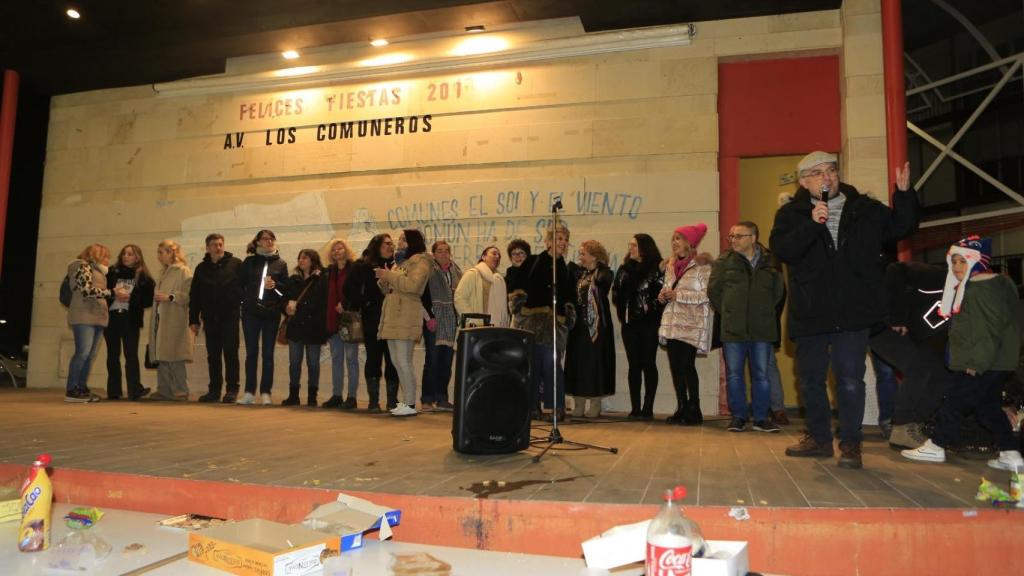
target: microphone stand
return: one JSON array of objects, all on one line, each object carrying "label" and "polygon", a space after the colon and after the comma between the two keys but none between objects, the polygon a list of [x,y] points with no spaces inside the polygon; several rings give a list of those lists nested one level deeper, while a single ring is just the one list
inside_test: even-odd
[{"label": "microphone stand", "polygon": [[576,447],[573,449],[595,449],[617,454],[618,448],[570,441],[563,438],[558,427],[558,369],[557,305],[558,285],[557,271],[558,247],[559,211],[563,206],[559,197],[552,206],[552,218],[550,231],[552,242],[551,250],[552,262],[551,306],[552,330],[552,414],[552,428],[547,438],[531,441],[531,445],[544,445],[542,451],[531,459],[533,463],[538,463],[544,455],[556,445],[567,444]]}]

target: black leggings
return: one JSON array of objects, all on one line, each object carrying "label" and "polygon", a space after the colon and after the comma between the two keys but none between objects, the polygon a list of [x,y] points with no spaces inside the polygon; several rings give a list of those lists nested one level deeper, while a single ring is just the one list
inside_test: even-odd
[{"label": "black leggings", "polygon": [[658,385],[657,359],[659,322],[655,319],[633,322],[622,326],[622,337],[628,363],[628,379],[631,407],[633,413],[641,412],[641,388],[645,380],[646,382],[643,399],[642,410],[649,412],[653,409],[653,404]]},{"label": "black leggings", "polygon": [[677,397],[678,410],[681,411],[689,405],[699,407],[699,380],[695,365],[697,351],[695,347],[683,341],[670,339],[667,343],[667,351],[673,383]]}]

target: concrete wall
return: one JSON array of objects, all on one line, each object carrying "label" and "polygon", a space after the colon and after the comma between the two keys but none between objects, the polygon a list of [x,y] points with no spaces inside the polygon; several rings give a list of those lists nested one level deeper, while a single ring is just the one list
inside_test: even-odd
[{"label": "concrete wall", "polygon": [[[699,23],[691,45],[631,51],[443,75],[417,75],[275,93],[160,97],[148,86],[65,95],[53,99],[40,227],[29,380],[32,387],[63,387],[73,343],[55,294],[68,261],[87,244],[102,241],[116,251],[127,242],[141,245],[153,267],[157,241],[168,237],[183,241],[193,267],[203,255],[202,237],[214,230],[226,235],[228,250],[240,255],[257,228],[273,228],[290,263],[300,247],[320,247],[333,236],[348,237],[359,251],[373,233],[419,227],[432,239],[449,238],[459,263],[470,266],[484,246],[522,236],[540,248],[551,194],[563,194],[573,245],[591,237],[603,241],[617,264],[632,233],[649,232],[667,254],[672,228],[701,220],[709,225],[707,251],[716,252],[718,205],[717,65],[722,58],[756,58],[841,51],[844,65],[844,164],[848,176],[870,182],[869,189],[884,183],[884,117],[877,1],[845,2],[843,10]],[[412,115],[420,118],[417,133],[317,142],[318,124]],[[717,411],[719,363],[717,353],[698,362],[707,414]],[[302,113],[259,119],[259,103],[291,99],[294,113],[298,97],[303,99]],[[193,392],[206,389],[205,350],[200,337],[195,363],[188,367]],[[377,89],[377,106],[348,110],[346,93]],[[675,408],[666,362],[662,358],[658,410]],[[624,355],[619,345],[619,390],[608,404],[620,409],[628,406]],[[286,350],[278,349],[275,388],[279,398],[286,388]],[[105,350],[101,350],[89,384],[103,390]],[[237,132],[244,132],[242,148],[224,148]],[[330,371],[326,363],[320,388],[329,387]],[[284,144],[277,145],[277,128],[284,128]],[[424,115],[430,115],[431,130],[424,133]],[[378,100],[382,87],[389,96],[386,105]]]}]

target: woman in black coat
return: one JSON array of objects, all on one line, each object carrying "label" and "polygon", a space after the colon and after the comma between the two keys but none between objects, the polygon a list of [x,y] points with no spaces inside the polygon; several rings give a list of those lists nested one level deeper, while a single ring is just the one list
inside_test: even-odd
[{"label": "woman in black coat", "polygon": [[285,308],[287,319],[286,333],[289,350],[289,396],[282,402],[282,406],[291,406],[300,404],[299,393],[302,362],[305,355],[308,375],[307,405],[316,408],[320,369],[320,351],[327,339],[326,322],[326,302],[328,281],[322,273],[323,268],[318,251],[303,248],[299,253],[295,274],[289,278],[287,294],[288,302]]},{"label": "woman in black coat", "polygon": [[[612,290],[612,300],[616,308],[622,331],[622,337],[628,364],[628,378],[631,407],[629,419],[653,420],[653,406],[658,384],[657,357],[658,345],[658,332],[664,305],[658,301],[658,295],[663,287],[664,275],[661,268],[662,256],[652,236],[640,233],[629,240],[628,255],[617,271]],[[643,402],[641,407],[641,391],[644,387]]]},{"label": "woman in black coat", "polygon": [[257,366],[262,353],[262,372],[259,384],[262,405],[272,405],[271,395],[274,369],[274,351],[277,331],[281,321],[282,307],[286,300],[285,293],[287,289],[288,273],[287,264],[280,258],[276,245],[276,236],[272,231],[264,229],[259,231],[247,248],[248,255],[241,265],[238,280],[243,293],[242,310],[242,324],[246,351],[245,366],[245,394],[237,400],[237,404],[248,405],[255,404]]},{"label": "woman in black coat", "polygon": [[[566,355],[566,394],[574,396],[573,416],[594,418],[600,415],[601,397],[615,394],[615,343],[609,299],[613,276],[608,266],[608,253],[598,241],[588,240],[581,244],[578,254],[579,264],[569,263],[569,277],[573,288],[576,321],[568,336]],[[584,410],[584,402],[589,399],[589,406]]]},{"label": "woman in black coat", "polygon": [[[350,273],[353,277],[344,284],[344,297],[350,310],[359,310],[363,324],[364,342],[366,357],[364,372],[369,399],[368,413],[381,413],[379,396],[382,371],[386,381],[387,406],[389,410],[397,406],[397,395],[399,387],[398,374],[391,360],[386,341],[377,338],[384,296],[378,285],[374,272],[375,268],[390,268],[394,262],[395,245],[389,234],[378,234],[371,239],[360,260],[355,263]],[[382,359],[385,364],[385,370],[381,370]]]},{"label": "woman in black coat", "polygon": [[150,388],[144,388],[141,383],[138,353],[140,332],[143,325],[144,310],[152,306],[153,302],[155,283],[146,266],[141,249],[137,245],[130,244],[123,247],[118,256],[117,261],[108,271],[106,277],[111,294],[108,298],[110,320],[104,332],[107,349],[107,400],[118,400],[122,397],[120,353],[123,347],[125,362],[125,375],[129,400],[137,400],[150,392]]}]

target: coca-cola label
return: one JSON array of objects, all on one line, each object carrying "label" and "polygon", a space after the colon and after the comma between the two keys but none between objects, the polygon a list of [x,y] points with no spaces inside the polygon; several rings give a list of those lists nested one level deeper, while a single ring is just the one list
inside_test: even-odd
[{"label": "coca-cola label", "polygon": [[660,547],[648,542],[645,566],[646,576],[691,576],[692,546],[688,545],[684,547]]}]

